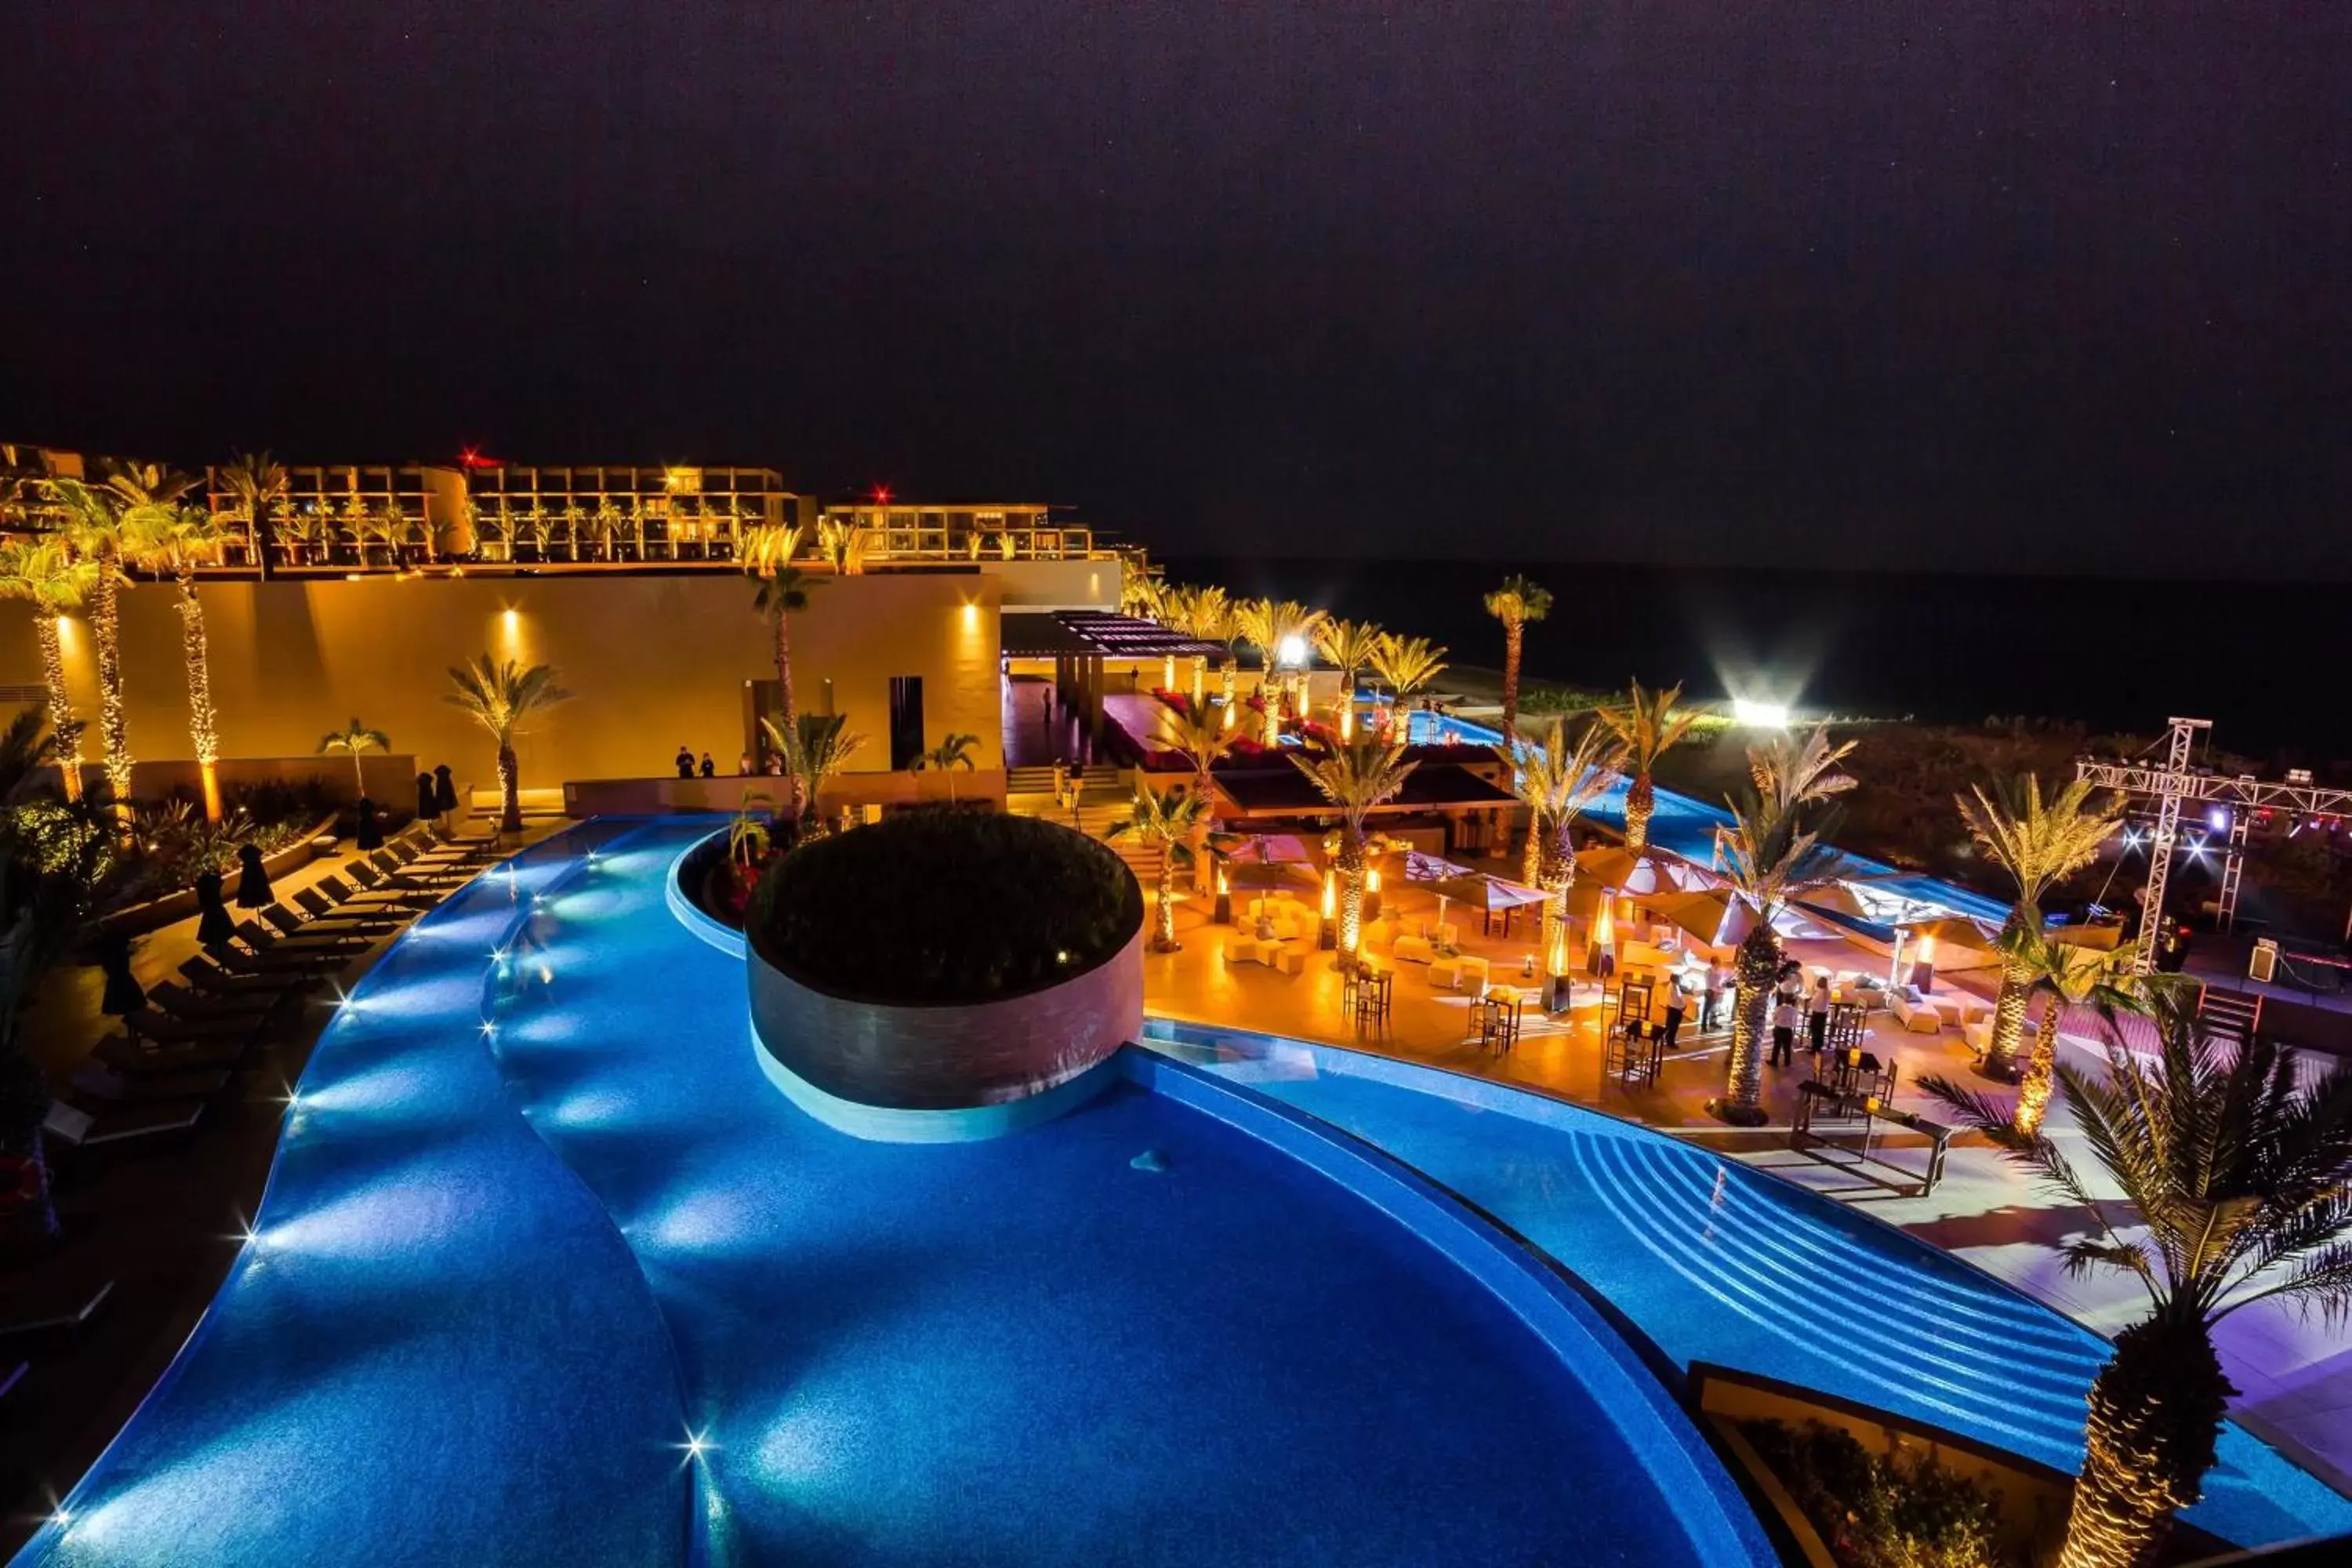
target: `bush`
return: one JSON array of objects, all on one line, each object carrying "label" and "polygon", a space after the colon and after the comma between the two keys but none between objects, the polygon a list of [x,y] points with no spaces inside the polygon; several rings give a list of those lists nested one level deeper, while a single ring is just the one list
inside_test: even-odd
[{"label": "bush", "polygon": [[924,808],[793,848],[763,876],[754,897],[748,930],[762,956],[801,981],[829,993],[888,1003],[975,1003],[1015,994],[1082,973],[1116,953],[1141,926],[1142,892],[1126,866],[1103,845],[1047,822],[1005,815]]},{"label": "bush", "polygon": [[2002,1550],[1998,1532],[1998,1492],[1988,1496],[1973,1483],[1927,1458],[1874,1455],[1848,1433],[1812,1421],[1797,1430],[1775,1420],[1742,1424],[1743,1434],[1782,1481],[1842,1565],[1862,1568],[2022,1568],[2022,1560]]}]

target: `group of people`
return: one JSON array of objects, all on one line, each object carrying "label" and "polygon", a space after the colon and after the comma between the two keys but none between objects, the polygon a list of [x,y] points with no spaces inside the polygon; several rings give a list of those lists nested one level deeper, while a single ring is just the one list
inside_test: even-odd
[{"label": "group of people", "polygon": [[[677,778],[686,779],[711,779],[717,776],[713,757],[707,752],[701,753],[698,763],[696,754],[690,747],[682,743],[674,760]],[[749,776],[761,773],[781,777],[787,772],[781,753],[770,753],[763,768],[752,752],[746,751],[739,758],[738,776]]]},{"label": "group of people", "polygon": [[1816,1069],[1827,1047],[1827,1029],[1833,999],[1828,975],[1817,975],[1809,994],[1806,988],[1801,966],[1793,961],[1783,963],[1776,981],[1772,1019],[1772,1046],[1768,1066],[1792,1066],[1796,1033],[1801,1025],[1807,1030],[1809,1049]]}]

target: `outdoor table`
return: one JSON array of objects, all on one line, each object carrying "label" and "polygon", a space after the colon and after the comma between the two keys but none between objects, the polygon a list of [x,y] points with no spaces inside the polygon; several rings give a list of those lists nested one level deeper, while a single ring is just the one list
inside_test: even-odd
[{"label": "outdoor table", "polygon": [[1853,1093],[1810,1079],[1800,1086],[1799,1110],[1789,1138],[1791,1149],[1832,1148],[1832,1134],[1815,1131],[1816,1122],[1824,1120],[1860,1123],[1859,1145],[1853,1151],[1856,1165],[1877,1164],[1908,1177],[1908,1170],[1872,1150],[1879,1121],[1926,1136],[1930,1141],[1926,1171],[1906,1184],[1920,1196],[1930,1194],[1944,1175],[1952,1128],[1893,1106],[1880,1096]]}]

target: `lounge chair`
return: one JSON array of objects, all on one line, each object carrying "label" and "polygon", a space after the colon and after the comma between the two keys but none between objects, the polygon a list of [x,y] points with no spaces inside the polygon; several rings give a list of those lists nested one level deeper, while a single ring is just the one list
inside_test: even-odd
[{"label": "lounge chair", "polygon": [[381,874],[362,861],[350,868],[353,880],[360,882],[366,891],[356,890],[337,875],[323,876],[316,885],[317,889],[341,907],[354,910],[420,912],[434,906],[437,900],[430,893],[386,885]]},{"label": "lounge chair", "polygon": [[85,1276],[79,1279],[44,1279],[31,1277],[12,1287],[0,1302],[0,1342],[54,1335],[77,1336],[110,1299],[115,1284],[110,1279],[94,1282]]},{"label": "lounge chair", "polygon": [[397,928],[398,922],[387,922],[381,915],[336,917],[331,914],[326,919],[301,916],[281,903],[275,903],[262,910],[262,919],[283,937],[305,938],[329,936],[372,940]]},{"label": "lounge chair", "polygon": [[167,980],[149,987],[149,1002],[171,1016],[192,1021],[236,1018],[256,1025],[261,1023],[282,998],[283,992],[235,994],[213,995],[200,994]]},{"label": "lounge chair", "polygon": [[179,972],[194,989],[210,995],[231,998],[265,998],[275,1001],[302,989],[313,976],[303,974],[268,973],[233,973],[207,955],[200,954],[182,963]]},{"label": "lounge chair", "polygon": [[114,1102],[149,1102],[160,1100],[208,1099],[229,1084],[231,1073],[224,1068],[167,1070],[143,1074],[121,1072],[94,1062],[87,1062],[72,1076],[71,1086],[79,1094]]},{"label": "lounge chair", "polygon": [[373,909],[350,909],[340,907],[318,888],[302,889],[295,894],[295,901],[307,914],[306,925],[315,928],[347,928],[361,931],[389,932],[407,924],[407,912],[388,910],[380,906]]},{"label": "lounge chair", "polygon": [[184,1043],[222,1038],[249,1039],[258,1027],[260,1019],[248,1016],[191,1019],[174,1017],[152,1007],[136,1009],[123,1015],[123,1023],[134,1037],[164,1044]]},{"label": "lounge chair", "polygon": [[247,1039],[224,1038],[172,1047],[147,1046],[130,1036],[110,1036],[100,1041],[91,1053],[91,1059],[116,1072],[129,1076],[152,1078],[160,1075],[233,1067],[240,1061],[248,1045]]},{"label": "lounge chair", "polygon": [[258,921],[248,920],[235,927],[235,936],[257,956],[283,953],[308,953],[349,956],[371,945],[370,940],[347,933],[287,936],[272,931]]},{"label": "lounge chair", "polygon": [[45,1135],[77,1149],[91,1149],[120,1145],[145,1138],[165,1136],[192,1131],[202,1117],[206,1103],[202,1100],[182,1099],[131,1106],[96,1115],[63,1101],[53,1101],[43,1124]]}]

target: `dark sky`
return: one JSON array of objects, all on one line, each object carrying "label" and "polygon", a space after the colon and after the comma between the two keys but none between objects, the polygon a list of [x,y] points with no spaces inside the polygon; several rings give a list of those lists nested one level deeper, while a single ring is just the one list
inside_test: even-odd
[{"label": "dark sky", "polygon": [[446,457],[468,441],[511,458],[771,462],[802,489],[1052,500],[1167,550],[2352,574],[2352,5],[1989,5],[1980,0],[1600,0],[1585,4],[763,3],[464,0],[17,0],[0,35],[0,437],[205,459],[236,444],[314,458]]}]

